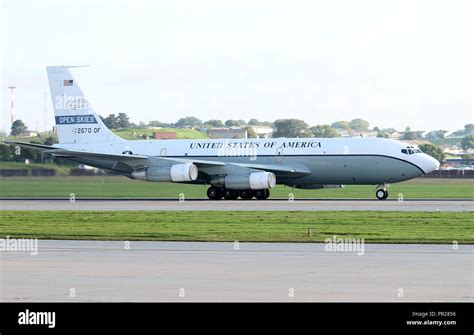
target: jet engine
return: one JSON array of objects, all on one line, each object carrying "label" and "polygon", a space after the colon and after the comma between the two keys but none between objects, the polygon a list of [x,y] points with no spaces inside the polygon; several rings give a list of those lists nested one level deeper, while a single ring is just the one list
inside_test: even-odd
[{"label": "jet engine", "polygon": [[185,164],[162,165],[155,166],[151,166],[147,168],[142,170],[134,171],[131,174],[132,178],[146,181],[157,182],[180,182],[193,181],[197,179],[198,173],[198,169],[195,164],[189,163],[183,163]]},{"label": "jet engine", "polygon": [[224,180],[225,187],[230,189],[239,190],[246,190],[250,189],[255,190],[270,189],[274,187],[276,183],[276,178],[274,173],[268,172],[255,172],[248,175],[227,175]]}]

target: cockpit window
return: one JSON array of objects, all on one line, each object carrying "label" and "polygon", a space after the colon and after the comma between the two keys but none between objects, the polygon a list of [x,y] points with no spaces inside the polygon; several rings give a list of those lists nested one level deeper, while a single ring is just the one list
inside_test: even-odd
[{"label": "cockpit window", "polygon": [[417,153],[422,153],[422,151],[418,148],[416,148],[412,146],[409,146],[405,149],[401,149],[401,153],[409,155]]}]

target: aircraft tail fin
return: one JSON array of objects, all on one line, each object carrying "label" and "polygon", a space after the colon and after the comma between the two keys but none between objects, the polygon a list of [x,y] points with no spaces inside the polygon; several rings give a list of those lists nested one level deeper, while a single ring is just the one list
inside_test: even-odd
[{"label": "aircraft tail fin", "polygon": [[55,117],[55,121],[59,140],[59,144],[70,144],[112,142],[124,141],[122,139],[111,132],[105,125],[90,105],[79,86],[72,76],[68,67],[62,66],[47,67],[47,71]]}]

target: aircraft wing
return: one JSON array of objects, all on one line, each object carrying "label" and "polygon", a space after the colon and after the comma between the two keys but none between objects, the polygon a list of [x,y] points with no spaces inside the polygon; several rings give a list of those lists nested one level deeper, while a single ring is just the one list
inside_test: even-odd
[{"label": "aircraft wing", "polygon": [[7,144],[17,145],[43,151],[48,150],[56,150],[57,148],[55,147],[41,144],[25,142],[18,141],[4,140],[3,142]]},{"label": "aircraft wing", "polygon": [[295,177],[299,177],[310,174],[310,170],[303,166],[278,165],[276,164],[264,164],[242,163],[203,160],[188,158],[170,158],[160,157],[160,159],[173,161],[174,162],[193,163],[201,170],[211,175],[218,174],[227,174],[230,168],[250,169],[266,171],[275,173],[276,176]]},{"label": "aircraft wing", "polygon": [[109,154],[80,151],[73,151],[40,144],[8,140],[3,142],[10,144],[14,144],[39,150],[49,153],[54,157],[70,159],[97,160],[115,162],[114,168],[122,172],[129,172],[137,168],[142,168],[150,165],[150,159],[156,159],[157,163],[161,163],[165,161],[172,163],[180,162],[183,163],[192,163],[196,165],[198,169],[210,175],[215,175],[232,173],[236,169],[243,171],[246,169],[260,170],[275,173],[276,176],[295,177],[300,177],[311,173],[305,166],[296,166],[277,164],[263,164],[228,162],[188,158],[168,157],[155,157],[143,155],[115,154]]},{"label": "aircraft wing", "polygon": [[58,149],[50,152],[52,156],[60,158],[78,158],[95,159],[117,161],[133,161],[147,159],[149,158],[149,156],[141,155],[119,154],[108,154],[88,152],[78,151],[73,151]]}]

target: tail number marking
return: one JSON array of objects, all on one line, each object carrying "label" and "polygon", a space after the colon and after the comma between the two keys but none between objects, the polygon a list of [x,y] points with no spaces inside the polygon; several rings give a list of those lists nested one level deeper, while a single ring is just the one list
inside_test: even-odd
[{"label": "tail number marking", "polygon": [[97,133],[99,132],[101,128],[99,127],[93,127],[95,128],[89,127],[79,127],[73,129],[72,132],[76,134],[88,134]]}]

